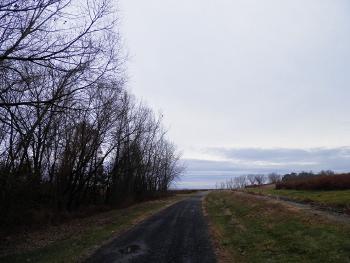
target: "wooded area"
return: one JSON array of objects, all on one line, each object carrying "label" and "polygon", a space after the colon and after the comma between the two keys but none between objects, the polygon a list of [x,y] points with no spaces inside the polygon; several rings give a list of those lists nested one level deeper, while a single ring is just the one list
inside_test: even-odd
[{"label": "wooded area", "polygon": [[115,205],[129,198],[137,199],[166,191],[182,170],[179,164],[179,156],[174,145],[166,139],[166,132],[162,126],[161,116],[157,116],[146,106],[139,102],[125,88],[124,60],[116,16],[111,0],[2,0],[0,6],[0,200],[2,220],[11,217],[11,213],[19,214],[21,210],[47,207],[61,211],[73,211],[84,205],[99,204]]}]

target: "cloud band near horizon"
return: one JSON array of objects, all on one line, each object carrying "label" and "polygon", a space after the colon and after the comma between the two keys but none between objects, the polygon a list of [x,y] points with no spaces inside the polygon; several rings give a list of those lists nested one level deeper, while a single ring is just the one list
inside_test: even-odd
[{"label": "cloud band near horizon", "polygon": [[176,187],[181,188],[211,188],[215,187],[215,183],[224,181],[235,176],[254,173],[260,173],[265,174],[273,172],[283,174],[292,172],[309,171],[318,172],[322,170],[332,170],[336,172],[348,172],[350,169],[350,147],[344,146],[345,147],[300,149],[290,148],[271,148],[267,149],[261,148],[208,148],[203,151],[214,159],[184,159],[186,171],[182,178],[176,183]]}]

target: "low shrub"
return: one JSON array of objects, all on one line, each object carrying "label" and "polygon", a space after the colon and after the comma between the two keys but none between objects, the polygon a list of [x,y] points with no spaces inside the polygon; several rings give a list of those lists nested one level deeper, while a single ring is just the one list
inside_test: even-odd
[{"label": "low shrub", "polygon": [[284,180],[280,182],[276,183],[276,189],[284,189],[307,190],[343,190],[350,189],[350,174],[337,174],[335,175],[323,175],[315,176],[307,178],[296,178],[288,180]]}]

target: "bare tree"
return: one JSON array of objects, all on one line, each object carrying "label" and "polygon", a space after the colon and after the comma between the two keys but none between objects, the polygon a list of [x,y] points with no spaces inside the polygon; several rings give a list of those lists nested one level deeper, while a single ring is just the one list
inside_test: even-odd
[{"label": "bare tree", "polygon": [[235,183],[233,179],[232,178],[228,180],[226,180],[226,189],[231,190],[235,189]]},{"label": "bare tree", "polygon": [[282,176],[276,173],[270,173],[268,176],[269,182],[274,184],[281,181],[282,180]]},{"label": "bare tree", "polygon": [[251,174],[247,175],[247,180],[250,186],[251,185],[255,185],[257,183],[256,180],[255,175],[254,174]]},{"label": "bare tree", "polygon": [[264,184],[265,180],[265,175],[260,174],[256,174],[255,176],[254,174],[255,181],[257,185],[261,185]]},{"label": "bare tree", "polygon": [[243,175],[241,176],[234,177],[234,184],[237,189],[241,189],[245,187],[247,183],[247,181],[246,176]]},{"label": "bare tree", "polygon": [[[114,29],[115,21],[111,0],[87,0],[83,1],[59,0],[41,0],[37,1],[31,0],[4,0],[0,7],[0,72],[1,76],[0,107],[6,108],[20,106],[27,106],[36,107],[40,104],[53,104],[65,97],[77,93],[82,93],[102,77],[117,70],[121,62],[118,53],[118,35]],[[44,93],[44,97],[39,94],[36,98],[26,97],[31,94],[32,87],[27,85],[42,74],[42,69],[51,70],[54,77],[60,76],[61,82],[54,84],[54,91]],[[68,89],[63,88],[70,84],[74,80],[76,84]],[[39,70],[27,72],[34,67]]]},{"label": "bare tree", "polygon": [[121,49],[118,32],[115,27],[115,17],[111,0],[4,0],[0,4],[0,214],[5,215],[17,205],[29,204],[29,200],[39,200],[40,205],[58,209],[72,211],[83,205],[104,203],[114,205],[128,198],[137,199],[165,192],[183,171],[183,166],[176,148],[167,138],[160,116],[156,116],[147,106],[141,104],[126,90]]}]

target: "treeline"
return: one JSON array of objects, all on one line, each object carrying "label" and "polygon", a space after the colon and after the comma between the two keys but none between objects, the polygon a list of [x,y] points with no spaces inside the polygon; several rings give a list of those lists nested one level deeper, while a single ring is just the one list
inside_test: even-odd
[{"label": "treeline", "polygon": [[161,121],[149,108],[138,102],[125,88],[124,60],[113,7],[110,0],[3,0],[0,4],[0,200],[0,212],[2,218],[26,209],[33,209],[44,207],[60,210],[71,211],[85,205],[98,204],[115,205],[127,199],[139,199],[166,191],[182,170],[179,164],[179,156],[174,145],[167,140]]},{"label": "treeline", "polygon": [[322,172],[315,174],[311,172],[294,173],[285,175],[282,180],[276,184],[276,189],[283,189],[306,190],[341,190],[350,189],[350,173],[340,174],[336,174],[332,171],[322,171]]},{"label": "treeline", "polygon": [[271,173],[267,175],[261,174],[253,174],[237,176],[220,183],[216,183],[216,189],[238,189],[258,187],[260,186],[274,184],[276,189],[284,189],[307,190],[339,190],[350,189],[350,173],[337,174],[330,170],[325,170],[318,173],[309,172],[291,173],[282,175],[275,173]]},{"label": "treeline", "polygon": [[260,186],[266,184],[275,184],[280,181],[281,181],[283,176],[279,174],[275,173],[272,173],[268,174],[252,174],[236,176],[229,179],[224,182],[216,183],[215,188],[218,189],[228,189],[232,190],[237,189],[242,189],[248,187],[255,187]]}]

